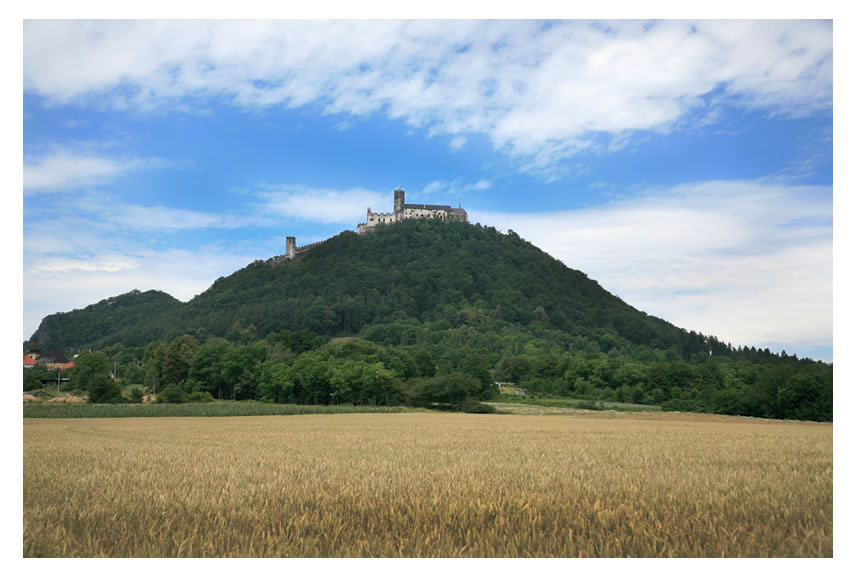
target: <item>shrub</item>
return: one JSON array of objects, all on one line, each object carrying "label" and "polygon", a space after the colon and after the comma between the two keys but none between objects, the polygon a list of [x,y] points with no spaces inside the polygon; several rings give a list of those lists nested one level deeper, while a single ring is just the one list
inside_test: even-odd
[{"label": "shrub", "polygon": [[162,392],[158,394],[157,401],[159,403],[175,404],[187,402],[187,395],[178,385],[168,385]]},{"label": "shrub", "polygon": [[206,391],[196,391],[191,394],[187,399],[191,402],[209,403],[215,401],[214,397],[210,393]]},{"label": "shrub", "polygon": [[101,374],[93,375],[88,378],[88,401],[91,403],[120,403],[124,402],[119,386],[109,377]]},{"label": "shrub", "polygon": [[143,393],[140,387],[133,387],[129,392],[127,396],[129,403],[141,403],[143,400]]}]

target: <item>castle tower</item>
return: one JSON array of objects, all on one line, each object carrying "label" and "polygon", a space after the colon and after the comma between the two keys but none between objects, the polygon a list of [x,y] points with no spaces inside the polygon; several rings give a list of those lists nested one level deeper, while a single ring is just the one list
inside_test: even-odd
[{"label": "castle tower", "polygon": [[290,259],[294,259],[296,255],[296,238],[293,236],[286,236],[286,256]]},{"label": "castle tower", "polygon": [[395,221],[401,221],[403,218],[403,207],[405,200],[405,194],[404,190],[400,189],[396,189],[394,192],[394,217]]}]

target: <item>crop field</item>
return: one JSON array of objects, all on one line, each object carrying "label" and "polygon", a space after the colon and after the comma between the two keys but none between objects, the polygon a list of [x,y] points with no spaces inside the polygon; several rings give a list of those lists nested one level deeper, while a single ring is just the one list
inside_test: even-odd
[{"label": "crop field", "polygon": [[832,425],[665,413],[587,413],[551,416],[406,413],[192,418],[24,419],[24,495],[23,556],[110,557],[668,557],[832,557],[833,494]]},{"label": "crop field", "polygon": [[370,413],[420,412],[424,411],[414,408],[391,406],[314,405],[276,404],[253,401],[223,401],[206,403],[158,404],[86,404],[63,402],[28,402],[23,405],[23,418],[77,418],[179,417],[214,417],[276,415]]}]

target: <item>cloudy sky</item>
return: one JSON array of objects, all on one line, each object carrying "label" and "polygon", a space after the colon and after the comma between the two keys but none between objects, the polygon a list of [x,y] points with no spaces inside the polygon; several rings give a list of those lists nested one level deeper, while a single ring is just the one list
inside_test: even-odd
[{"label": "cloudy sky", "polygon": [[727,341],[832,361],[833,185],[833,31],[830,21],[513,21],[340,21],[334,22],[26,21],[23,30],[23,155],[24,339],[29,338],[44,315],[76,308],[134,289],[161,289],[184,301],[251,261],[283,253],[285,235],[296,235],[299,244],[321,240],[363,222],[367,206],[390,212],[393,188],[405,188],[407,202],[463,205],[472,221],[514,231],[642,311]]}]

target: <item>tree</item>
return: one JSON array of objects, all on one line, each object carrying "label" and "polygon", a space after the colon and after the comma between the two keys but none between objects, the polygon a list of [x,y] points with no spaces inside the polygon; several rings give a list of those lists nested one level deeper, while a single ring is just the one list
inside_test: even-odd
[{"label": "tree", "polygon": [[530,364],[528,358],[519,355],[507,354],[500,361],[497,366],[499,372],[502,379],[517,383],[521,381],[528,373],[530,368]]},{"label": "tree", "polygon": [[189,379],[195,380],[202,384],[206,391],[220,399],[229,392],[227,386],[223,369],[227,353],[234,347],[227,342],[222,339],[201,346],[191,360],[188,373]]},{"label": "tree", "polygon": [[42,388],[42,383],[40,377],[35,373],[31,371],[34,369],[23,369],[23,392],[32,391]]},{"label": "tree", "polygon": [[44,380],[51,379],[56,380],[57,376],[55,372],[53,372],[44,365],[35,365],[34,367],[23,369],[23,391],[32,391],[42,388],[42,381]]},{"label": "tree", "polygon": [[230,346],[226,351],[221,362],[221,381],[231,390],[231,398],[255,398],[250,393],[256,390],[258,366],[265,358],[266,351],[263,343],[245,346]]},{"label": "tree", "polygon": [[381,362],[371,363],[353,360],[332,360],[331,365],[329,384],[332,403],[373,404],[386,403],[390,398],[392,392],[391,388],[395,377],[389,370],[385,369]]},{"label": "tree", "polygon": [[171,384],[180,385],[187,379],[191,360],[192,360],[199,346],[195,338],[189,335],[183,335],[174,339],[166,348],[163,355],[163,359],[162,380],[164,384]]},{"label": "tree", "polygon": [[257,394],[258,382],[256,374],[251,369],[244,369],[235,381],[234,391],[236,400],[242,400],[257,399]]},{"label": "tree", "polygon": [[479,397],[483,399],[491,399],[498,394],[498,388],[493,381],[489,373],[490,363],[488,357],[478,353],[472,353],[468,354],[459,361],[456,370],[479,380],[481,387],[481,391]]},{"label": "tree", "polygon": [[290,377],[290,367],[285,363],[277,361],[267,360],[261,365],[259,378],[258,393],[260,400],[267,402],[277,403],[298,402],[293,395],[293,383]]},{"label": "tree", "polygon": [[163,373],[164,375],[164,363],[166,358],[167,350],[166,345],[160,342],[152,342],[147,345],[145,349],[144,360],[144,374],[145,386],[154,394],[160,391],[164,384]]},{"label": "tree", "polygon": [[328,401],[330,368],[329,359],[324,358],[317,350],[303,354],[296,358],[290,370],[290,380],[294,384],[297,398],[303,403],[309,403],[320,404]]},{"label": "tree", "polygon": [[75,360],[74,375],[72,381],[76,388],[88,391],[88,403],[107,403],[124,402],[118,385],[110,377],[111,362],[104,352],[95,352],[83,353]]},{"label": "tree", "polygon": [[831,389],[828,393],[826,386],[827,382],[823,380],[820,373],[815,373],[814,370],[794,374],[778,388],[777,397],[779,405],[786,418],[793,419],[821,421],[832,421],[832,380],[830,381]]},{"label": "tree", "polygon": [[453,408],[459,408],[466,399],[477,397],[481,391],[481,385],[479,380],[471,376],[458,372],[454,372],[449,374],[418,380],[413,383],[412,395],[414,402],[419,405],[426,406],[436,404]]}]

